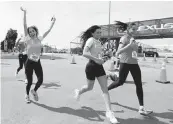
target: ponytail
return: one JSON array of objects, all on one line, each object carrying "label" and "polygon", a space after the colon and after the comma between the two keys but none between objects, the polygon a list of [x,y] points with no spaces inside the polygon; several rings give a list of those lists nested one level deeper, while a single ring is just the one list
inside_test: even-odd
[{"label": "ponytail", "polygon": [[83,49],[84,49],[86,42],[90,37],[93,37],[92,34],[93,33],[98,29],[100,29],[100,27],[96,25],[95,25],[93,26],[92,26],[84,32],[81,36],[81,40],[80,40],[82,44],[81,47]]}]

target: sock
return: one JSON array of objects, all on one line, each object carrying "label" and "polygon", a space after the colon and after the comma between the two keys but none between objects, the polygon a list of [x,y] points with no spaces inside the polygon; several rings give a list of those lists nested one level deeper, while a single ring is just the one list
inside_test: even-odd
[{"label": "sock", "polygon": [[140,106],[139,108],[140,110],[145,108],[143,107],[145,106]]}]

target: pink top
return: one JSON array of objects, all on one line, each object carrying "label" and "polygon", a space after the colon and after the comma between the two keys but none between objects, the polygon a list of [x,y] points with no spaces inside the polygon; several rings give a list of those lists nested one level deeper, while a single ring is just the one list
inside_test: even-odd
[{"label": "pink top", "polygon": [[[120,62],[122,63],[133,64],[137,64],[138,63],[137,58],[133,57],[133,51],[137,51],[137,44],[136,44],[132,46],[127,49],[125,50],[127,51],[122,52],[120,55]],[[130,39],[133,37],[129,37],[125,35],[126,36],[121,37],[120,42],[122,45],[123,43],[123,47],[124,47],[130,43]]]},{"label": "pink top", "polygon": [[25,38],[25,40],[24,40],[26,44],[26,52],[28,56],[28,58],[32,60],[37,62],[40,58],[41,50],[41,46],[42,48],[41,43],[42,39],[43,41],[43,37],[39,36],[41,37],[38,37],[38,39],[34,39],[34,40],[30,38],[31,37],[27,35]]}]

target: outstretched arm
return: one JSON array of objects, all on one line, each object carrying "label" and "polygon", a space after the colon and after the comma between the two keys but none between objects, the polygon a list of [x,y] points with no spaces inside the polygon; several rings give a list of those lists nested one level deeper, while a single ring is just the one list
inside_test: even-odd
[{"label": "outstretched arm", "polygon": [[53,27],[56,20],[56,18],[54,16],[51,21],[52,21],[50,28],[48,29],[49,30],[45,32],[43,36],[44,39],[49,33]]},{"label": "outstretched arm", "polygon": [[18,46],[19,42],[21,39],[22,38],[19,38],[16,43],[14,47],[16,48]]},{"label": "outstretched arm", "polygon": [[20,9],[24,12],[23,25],[24,23],[24,33],[26,37],[28,33],[27,34],[27,29],[26,16],[26,10],[21,7]]},{"label": "outstretched arm", "polygon": [[20,37],[15,44],[14,49],[13,47],[13,51],[17,50],[18,44],[19,46],[19,42],[21,39]]}]

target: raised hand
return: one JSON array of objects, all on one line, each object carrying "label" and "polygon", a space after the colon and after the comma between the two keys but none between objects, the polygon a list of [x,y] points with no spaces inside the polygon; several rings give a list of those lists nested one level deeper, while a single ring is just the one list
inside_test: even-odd
[{"label": "raised hand", "polygon": [[26,9],[23,9],[23,7],[20,7],[21,10],[25,12],[26,12]]},{"label": "raised hand", "polygon": [[53,16],[51,19],[51,21],[55,22],[56,20],[57,19]]},{"label": "raised hand", "polygon": [[131,38],[130,40],[130,44],[134,44],[136,42],[134,38]]}]

